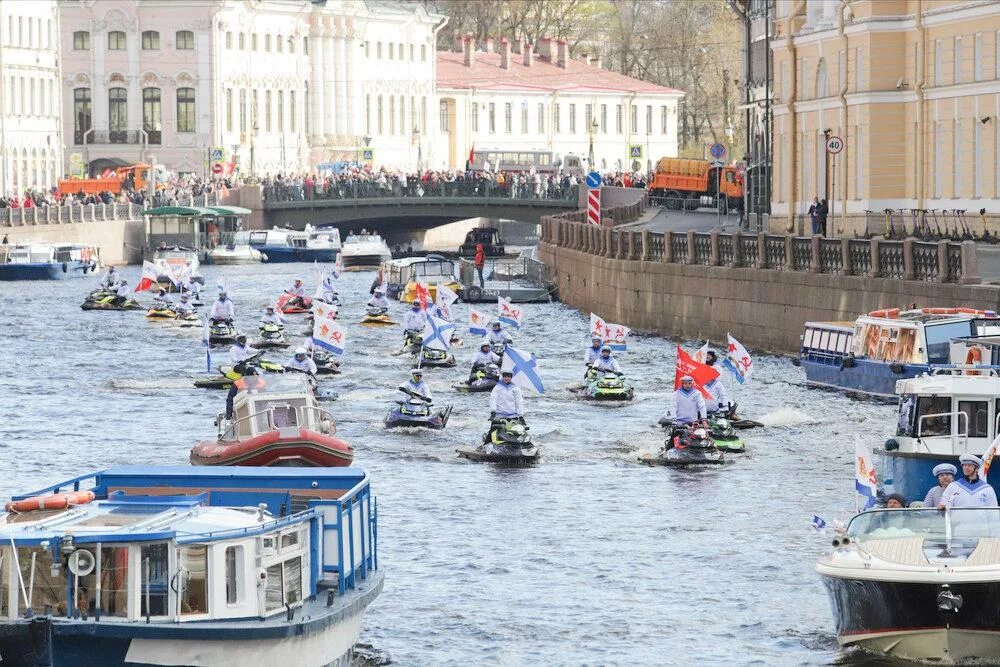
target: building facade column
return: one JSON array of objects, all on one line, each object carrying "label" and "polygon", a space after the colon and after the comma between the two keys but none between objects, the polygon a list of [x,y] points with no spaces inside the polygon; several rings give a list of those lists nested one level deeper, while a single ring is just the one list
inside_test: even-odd
[{"label": "building facade column", "polygon": [[335,119],[336,131],[337,135],[345,135],[350,134],[348,118],[353,112],[348,110],[353,109],[348,89],[348,84],[350,77],[350,72],[355,70],[348,68],[348,35],[346,29],[342,27],[337,33],[335,62],[336,70],[336,91],[338,102]]},{"label": "building facade column", "polygon": [[326,88],[324,54],[324,39],[322,35],[325,28],[319,27],[313,40],[315,52],[310,59],[312,68],[310,99],[311,108],[306,111],[310,114],[310,128],[312,137],[309,143],[321,145],[322,141],[313,141],[312,138],[318,138],[324,136],[323,123]]},{"label": "building facade column", "polygon": [[334,44],[332,29],[324,30],[323,39],[324,77],[323,86],[324,108],[322,118],[323,134],[328,137],[335,134],[334,119],[335,110],[339,105],[340,101],[336,100],[335,89],[335,77]]},{"label": "building facade column", "polygon": [[357,136],[363,135],[365,131],[362,83],[359,77],[348,77],[346,73],[358,71],[358,60],[363,56],[360,52],[359,41],[362,34],[353,27],[349,27],[345,34],[345,51],[344,68],[345,72],[343,93],[346,101],[345,126],[345,133]]}]

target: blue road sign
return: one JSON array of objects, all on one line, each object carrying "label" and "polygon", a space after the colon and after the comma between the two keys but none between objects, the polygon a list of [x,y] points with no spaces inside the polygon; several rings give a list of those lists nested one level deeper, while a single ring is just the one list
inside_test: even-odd
[{"label": "blue road sign", "polygon": [[588,188],[594,189],[600,187],[602,180],[601,175],[597,172],[590,172],[586,177],[585,181]]},{"label": "blue road sign", "polygon": [[710,148],[710,153],[714,158],[718,160],[723,158],[726,154],[726,150],[725,146],[720,143],[714,143]]}]

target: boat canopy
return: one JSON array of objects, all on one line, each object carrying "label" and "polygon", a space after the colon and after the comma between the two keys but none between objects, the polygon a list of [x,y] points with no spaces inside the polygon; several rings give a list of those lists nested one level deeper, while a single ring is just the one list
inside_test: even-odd
[{"label": "boat canopy", "polygon": [[250,209],[242,207],[236,206],[217,205],[217,206],[206,207],[216,213],[216,214],[224,216],[246,216],[252,213]]},{"label": "boat canopy", "polygon": [[[180,206],[164,206],[145,210],[142,215],[153,216],[207,216],[214,217],[221,214],[213,208]],[[222,214],[226,216],[231,214]]]}]

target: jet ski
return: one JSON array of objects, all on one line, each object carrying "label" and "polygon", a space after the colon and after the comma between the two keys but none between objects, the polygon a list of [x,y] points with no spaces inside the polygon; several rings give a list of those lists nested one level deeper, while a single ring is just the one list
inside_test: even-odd
[{"label": "jet ski", "polygon": [[710,413],[708,418],[710,435],[717,448],[723,452],[730,452],[741,453],[746,451],[746,445],[739,436],[727,412],[720,411],[715,413]]},{"label": "jet ski", "polygon": [[497,364],[492,363],[485,366],[481,366],[472,371],[469,378],[466,382],[457,383],[453,385],[454,389],[461,392],[480,392],[491,391],[499,380],[499,368]]},{"label": "jet ski", "polygon": [[116,303],[116,294],[102,290],[96,290],[87,296],[80,308],[84,310],[101,310],[114,311],[139,310],[144,308],[139,302],[132,298],[127,298],[123,304]]},{"label": "jet ski", "polygon": [[147,310],[146,317],[152,319],[177,319],[177,313],[171,306],[164,304],[155,303]]},{"label": "jet ski", "polygon": [[456,365],[456,360],[454,356],[445,350],[440,350],[421,346],[418,365],[422,367],[452,367]]},{"label": "jet ski", "polygon": [[283,333],[283,327],[273,323],[268,323],[260,326],[258,330],[258,336],[250,343],[251,347],[262,349],[265,348],[286,348],[290,345]]},{"label": "jet ski", "polygon": [[377,308],[367,307],[365,315],[360,319],[360,324],[368,326],[379,326],[393,325],[398,324],[390,319],[386,308]]},{"label": "jet ski", "polygon": [[697,465],[723,464],[727,462],[711,438],[707,429],[697,424],[686,425],[678,423],[665,443],[664,448],[655,455],[645,455],[638,458],[641,462],[651,465],[673,466],[678,467]]},{"label": "jet ski", "polygon": [[187,312],[177,312],[176,321],[183,327],[188,327],[201,326],[201,320],[197,314],[193,311],[189,311]]},{"label": "jet ski", "polygon": [[412,354],[418,354],[422,346],[423,337],[422,332],[416,331],[408,330],[403,333],[403,345],[401,349],[397,354],[409,353]]},{"label": "jet ski", "polygon": [[631,401],[634,397],[634,387],[626,382],[623,375],[612,372],[601,372],[591,368],[588,372],[588,382],[581,394],[585,399],[599,401]]},{"label": "jet ski", "polygon": [[483,444],[476,448],[460,448],[456,450],[459,456],[476,462],[490,462],[511,465],[530,465],[536,462],[539,456],[539,448],[531,442],[527,427],[521,419],[493,418],[491,422],[490,428],[483,438]]},{"label": "jet ski", "polygon": [[295,297],[287,293],[283,293],[276,301],[276,309],[285,314],[299,314],[311,312],[312,299],[309,297],[302,297],[302,303],[305,305],[288,305]]},{"label": "jet ski", "polygon": [[231,322],[221,321],[214,321],[210,323],[209,334],[209,341],[211,345],[219,345],[232,344],[240,333]]},{"label": "jet ski", "polygon": [[261,351],[234,366],[226,365],[218,365],[219,375],[199,379],[194,382],[194,387],[206,389],[230,389],[236,381],[247,375],[259,375],[267,373],[285,373],[285,368],[280,364],[265,360],[261,358],[264,352]]},{"label": "jet ski", "polygon": [[503,357],[507,344],[503,343],[491,343],[491,348],[492,352],[498,356],[502,362]]},{"label": "jet ski", "polygon": [[385,419],[385,428],[406,427],[425,427],[435,429],[445,428],[453,407],[449,405],[442,410],[432,411],[431,401],[420,395],[410,391],[405,387],[399,387],[400,390],[409,395],[408,399],[396,401],[396,407],[390,410]]},{"label": "jet ski", "polygon": [[314,349],[312,358],[317,367],[317,374],[341,374],[340,361],[336,356],[322,350]]},{"label": "jet ski", "polygon": [[316,297],[315,301],[320,301],[321,303],[325,303],[332,306],[339,307],[341,304],[338,292],[332,292],[323,295],[322,297]]}]

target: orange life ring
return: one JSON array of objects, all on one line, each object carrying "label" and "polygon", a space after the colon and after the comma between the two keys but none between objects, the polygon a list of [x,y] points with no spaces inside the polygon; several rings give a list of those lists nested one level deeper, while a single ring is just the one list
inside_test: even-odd
[{"label": "orange life ring", "polygon": [[[982,360],[982,351],[977,347],[974,346],[967,349],[966,362],[967,365],[974,365],[979,364]],[[979,375],[979,371],[970,370],[966,370],[965,375]]]},{"label": "orange life ring", "polygon": [[867,314],[872,317],[889,318],[891,319],[898,318],[900,311],[898,308],[890,308],[892,309],[887,309],[872,311]]},{"label": "orange life ring", "polygon": [[58,493],[50,495],[36,496],[6,503],[5,510],[9,512],[26,512],[40,510],[65,509],[71,506],[86,504],[94,500],[96,496],[93,491],[75,491],[77,492]]}]

